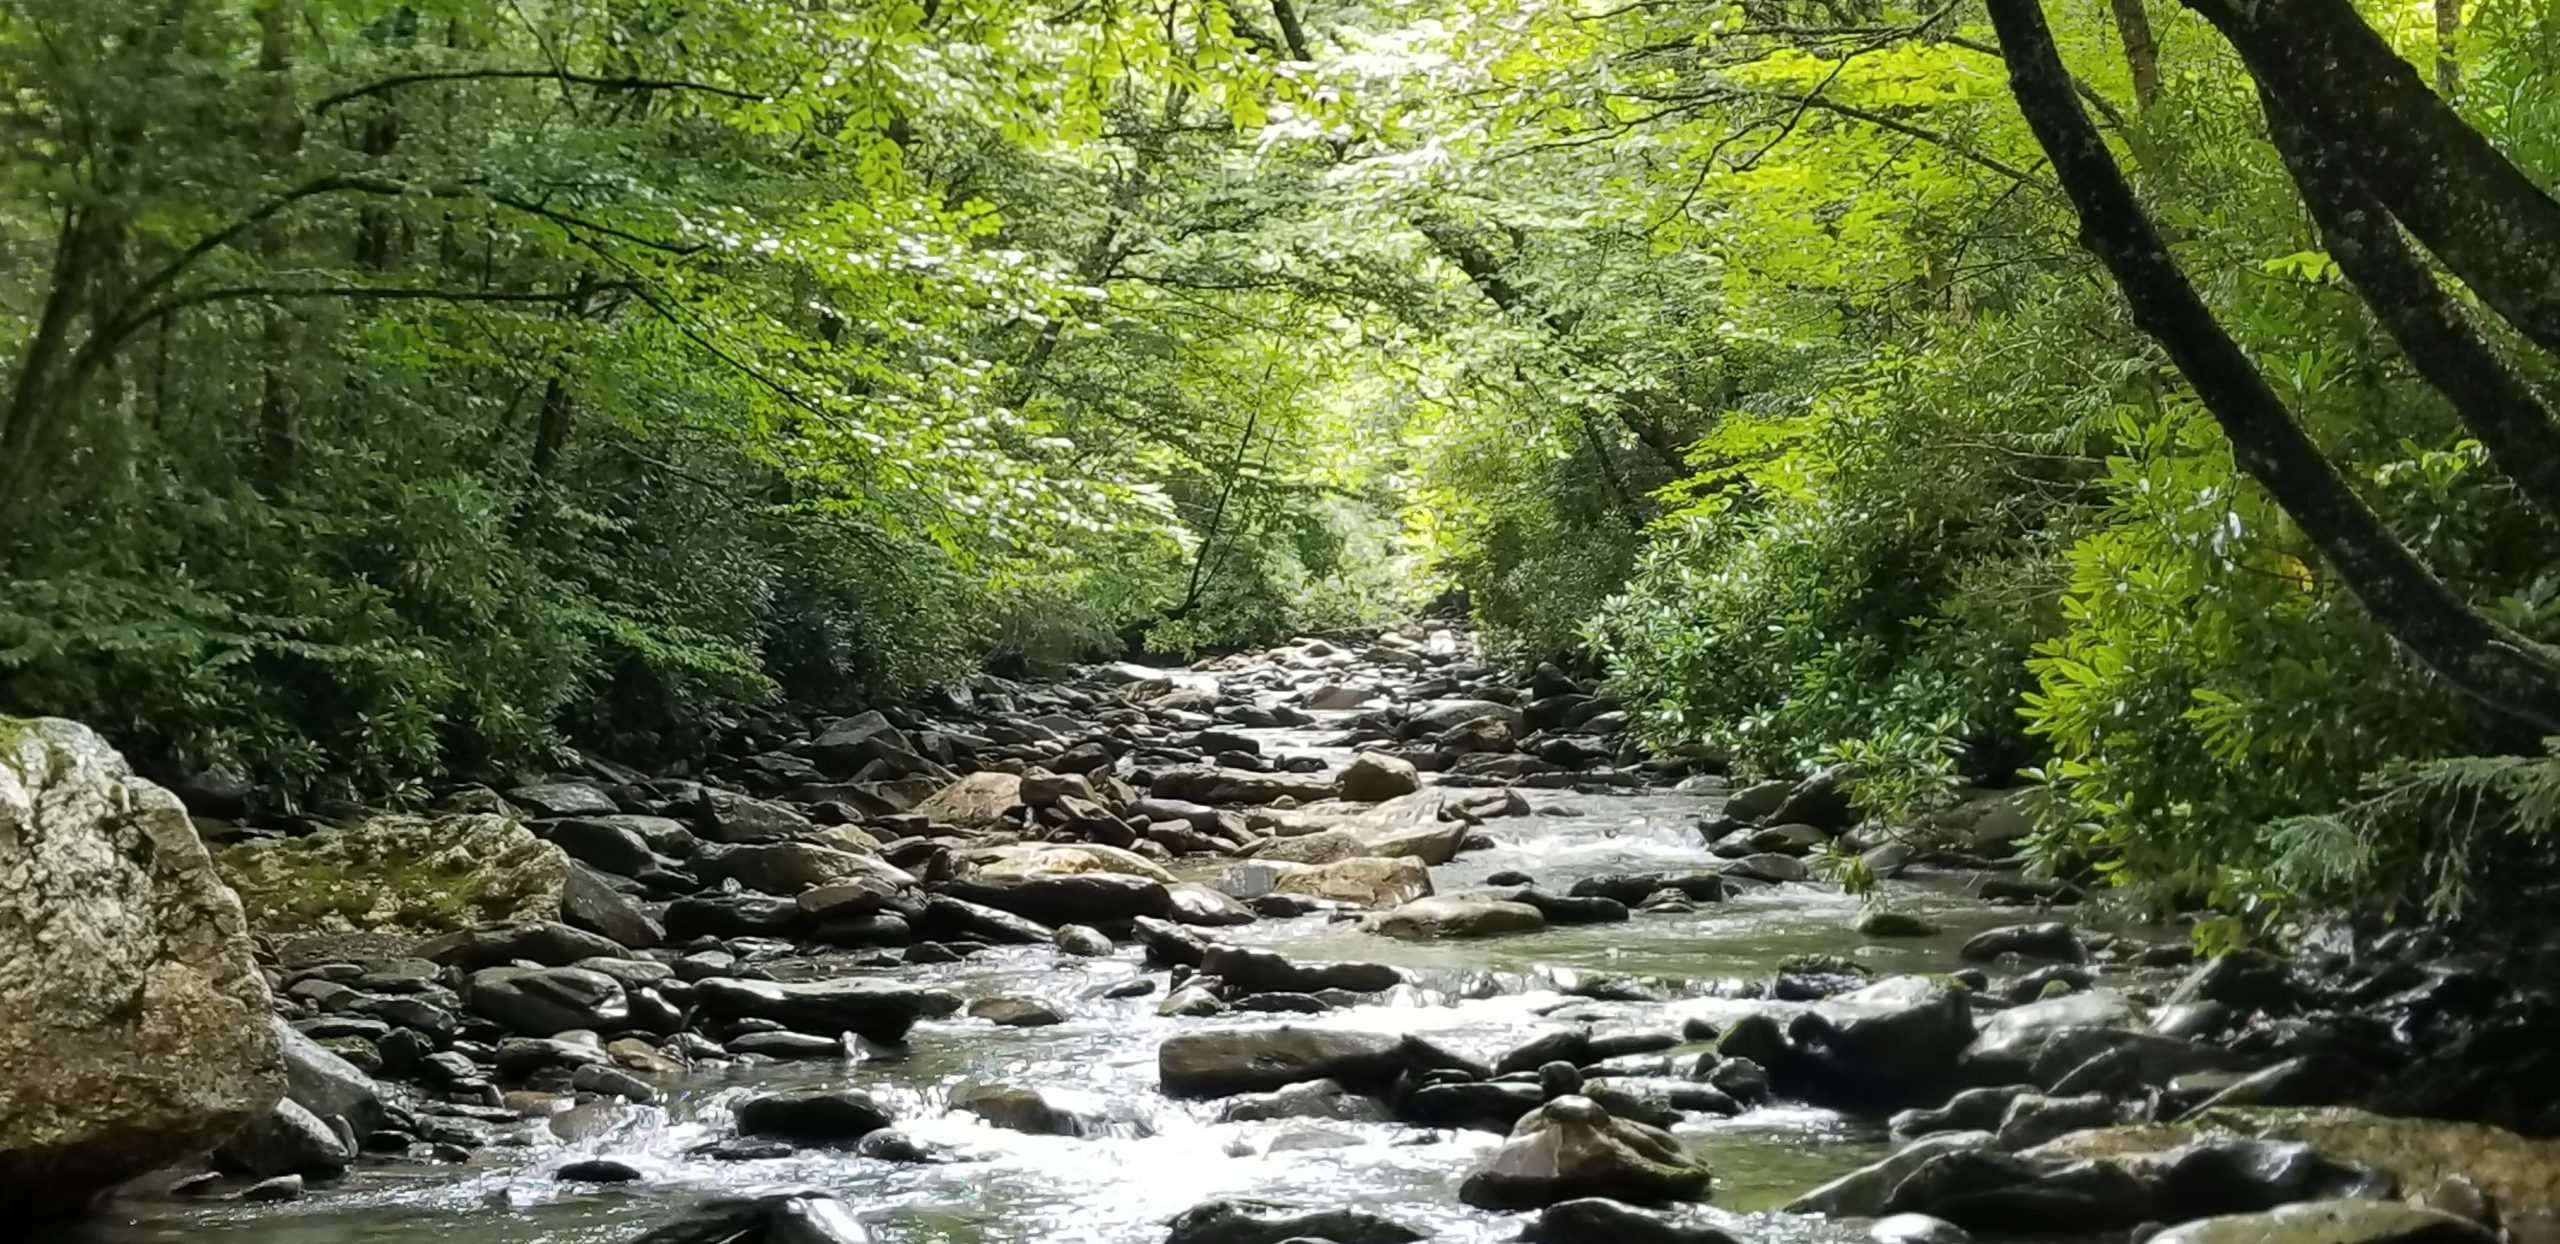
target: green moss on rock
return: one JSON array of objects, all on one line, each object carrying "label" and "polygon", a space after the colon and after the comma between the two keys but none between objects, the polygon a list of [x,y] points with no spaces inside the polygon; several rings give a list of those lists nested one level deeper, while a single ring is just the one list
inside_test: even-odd
[{"label": "green moss on rock", "polygon": [[269,934],[366,931],[430,934],[453,931],[486,921],[556,918],[569,867],[564,854],[508,818],[483,813],[434,816],[386,816],[296,839],[250,841],[220,854],[217,865],[239,894],[254,928]]}]

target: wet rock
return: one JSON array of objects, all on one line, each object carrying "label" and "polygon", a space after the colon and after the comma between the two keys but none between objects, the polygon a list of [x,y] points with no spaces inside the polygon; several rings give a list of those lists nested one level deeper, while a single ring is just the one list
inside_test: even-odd
[{"label": "wet rock", "polygon": [[1175,910],[1173,918],[1181,924],[1204,927],[1228,927],[1253,923],[1258,918],[1253,910],[1229,895],[1203,885],[1187,883],[1168,888]]},{"label": "wet rock", "polygon": [[958,1155],[948,1147],[919,1139],[895,1127],[870,1132],[861,1138],[854,1150],[856,1156],[875,1160],[911,1165],[929,1165],[942,1164],[958,1160]]},{"label": "wet rock", "polygon": [[1868,1237],[1874,1244],[1970,1244],[1971,1236],[1953,1223],[1921,1214],[1903,1213],[1878,1219],[1869,1226]]},{"label": "wet rock", "polygon": [[1212,806],[1233,805],[1260,806],[1286,798],[1303,803],[1324,799],[1333,794],[1333,784],[1319,775],[1259,772],[1212,765],[1185,765],[1159,771],[1149,789],[1151,797]]},{"label": "wet rock", "polygon": [[1562,925],[1621,922],[1630,918],[1628,908],[1616,900],[1599,896],[1568,896],[1551,894],[1532,886],[1489,889],[1465,896],[1518,904],[1535,908],[1549,924]]},{"label": "wet rock", "polygon": [[628,1163],[608,1158],[590,1158],[567,1163],[555,1170],[553,1178],[558,1181],[609,1184],[638,1182],[645,1177],[642,1171]]},{"label": "wet rock", "polygon": [[1487,937],[1534,931],[1547,927],[1546,917],[1535,907],[1520,903],[1466,898],[1459,896],[1439,896],[1416,899],[1364,922],[1363,927],[1373,933],[1408,941],[1422,941]]},{"label": "wet rock", "polygon": [[979,1000],[969,1005],[967,1012],[971,1017],[985,1020],[1000,1027],[1022,1028],[1051,1026],[1065,1022],[1065,1016],[1048,1003],[1036,999],[1015,997],[998,997]]},{"label": "wet rock", "polygon": [[1407,761],[1373,752],[1364,752],[1355,756],[1342,770],[1335,782],[1335,792],[1340,799],[1364,802],[1380,802],[1421,790],[1421,780],[1413,765]]},{"label": "wet rock", "polygon": [[730,844],[763,844],[810,837],[818,827],[803,814],[791,806],[705,785],[693,810],[702,837],[712,842]]},{"label": "wet rock", "polygon": [[2492,1244],[2498,1236],[2476,1223],[2441,1212],[2383,1200],[2332,1200],[2289,1205],[2259,1213],[2206,1219],[2174,1227],[2150,1238],[2149,1244]]},{"label": "wet rock", "polygon": [[1736,1237],[1711,1224],[1685,1222],[1610,1199],[1586,1198],[1549,1205],[1523,1229],[1520,1239],[1537,1244],[1732,1244],[1742,1244]]},{"label": "wet rock", "polygon": [[471,974],[468,997],[473,1011],[518,1034],[544,1036],[574,1029],[620,1028],[630,1017],[629,1001],[621,985],[601,973],[575,968],[497,968],[486,968]]},{"label": "wet rock", "polygon": [[334,1177],[344,1171],[352,1158],[350,1145],[319,1116],[288,1098],[276,1102],[268,1111],[225,1140],[213,1153],[214,1165],[231,1174],[260,1178],[290,1173],[320,1178]]},{"label": "wet rock", "polygon": [[587,1065],[574,1069],[569,1080],[573,1090],[644,1104],[656,1102],[658,1095],[654,1089],[634,1075],[609,1065]]},{"label": "wet rock", "polygon": [[1942,978],[1901,975],[1821,1002],[1789,1028],[1793,1049],[1768,1064],[1782,1091],[1822,1103],[1842,1105],[1894,1105],[1943,1092],[1975,1036],[1970,992]]},{"label": "wet rock", "polygon": [[1104,872],[1003,876],[985,875],[945,883],[939,890],[940,895],[1017,915],[1045,925],[1102,923],[1139,917],[1170,918],[1176,913],[1173,901],[1164,884],[1147,878]]},{"label": "wet rock", "polygon": [[1588,1098],[1568,1096],[1547,1103],[1520,1121],[1506,1143],[1461,1183],[1460,1200],[1478,1208],[1504,1210],[1537,1208],[1575,1199],[1598,1197],[1644,1204],[1705,1199],[1712,1181],[1711,1172],[1688,1156],[1675,1138],[1652,1127],[1616,1118]]},{"label": "wet rock", "polygon": [[[2072,1043],[2088,1040],[2084,1033],[2116,1034],[2138,1032],[2145,1018],[2141,1009],[2121,993],[2100,989],[2027,1004],[1997,1012],[1984,1022],[1974,1044],[1965,1056],[1969,1076],[1979,1083],[2030,1083],[2036,1065],[2061,1061],[2048,1055]],[[2081,1048],[2073,1066],[2098,1050]],[[2112,1042],[2123,1038],[2110,1035],[2100,1039]]]},{"label": "wet rock", "polygon": [[766,894],[741,892],[701,894],[676,900],[666,909],[665,926],[670,937],[685,939],[704,936],[727,938],[755,936],[787,936],[811,922],[806,912],[793,899]]},{"label": "wet rock", "polygon": [[538,816],[553,817],[605,816],[617,813],[619,809],[612,799],[594,787],[578,783],[554,782],[515,787],[504,793],[509,802]]},{"label": "wet rock", "polygon": [[1547,1101],[1550,1095],[1541,1084],[1522,1081],[1432,1083],[1404,1094],[1397,1104],[1397,1118],[1404,1123],[1425,1127],[1450,1127],[1507,1134],[1524,1117]]},{"label": "wet rock", "polygon": [[715,1017],[766,1019],[795,1030],[828,1033],[852,1032],[872,1041],[893,1044],[901,1042],[918,1018],[952,1014],[960,1005],[949,993],[890,981],[846,979],[787,983],[714,977],[696,983],[695,1002],[704,1014]]},{"label": "wet rock", "polygon": [[532,827],[534,833],[557,846],[572,859],[603,871],[627,877],[666,867],[667,863],[640,833],[614,816],[549,821]]},{"label": "wet rock", "polygon": [[1961,957],[1969,961],[1988,962],[2007,955],[2072,963],[2087,962],[2088,950],[2069,925],[2057,921],[1999,927],[1983,932],[1965,942],[1959,951]]},{"label": "wet rock", "polygon": [[1681,873],[1603,873],[1579,879],[1566,891],[1570,897],[1603,897],[1630,906],[1644,904],[1652,895],[1665,890],[1674,891],[1695,902],[1718,902],[1726,898],[1734,888],[1731,880],[1721,871],[1701,870]]},{"label": "wet rock", "polygon": [[1404,1070],[1446,1065],[1448,1060],[1424,1043],[1390,1034],[1286,1025],[1227,1028],[1172,1036],[1159,1046],[1159,1085],[1169,1097],[1218,1097],[1276,1090],[1305,1080],[1332,1079],[1357,1092],[1386,1086]]},{"label": "wet rock", "polygon": [[748,1033],[732,1037],[725,1043],[727,1052],[740,1055],[753,1055],[783,1060],[815,1060],[841,1058],[846,1053],[842,1039],[784,1030],[767,1030]]},{"label": "wet rock", "polygon": [[2157,1206],[2150,1189],[2135,1174],[2111,1162],[2083,1161],[2057,1165],[1982,1148],[1942,1154],[1920,1165],[1892,1191],[1884,1209],[1889,1213],[1914,1212],[1944,1219],[1973,1232],[2002,1235],[2078,1235],[2123,1229],[2156,1218]]},{"label": "wet rock", "polygon": [[284,1202],[298,1200],[306,1193],[305,1178],[299,1174],[283,1174],[259,1181],[239,1193],[237,1199],[244,1202],[259,1203]]},{"label": "wet rock", "polygon": [[1434,893],[1428,869],[1420,860],[1409,857],[1363,857],[1317,866],[1248,860],[1232,866],[1220,876],[1216,888],[1233,897],[1247,900],[1274,894],[1343,902],[1371,908],[1391,908]]},{"label": "wet rock", "polygon": [[1047,926],[1016,914],[942,894],[928,896],[914,927],[920,934],[940,938],[976,940],[997,944],[1040,944],[1053,942],[1056,933]]},{"label": "wet rock", "polygon": [[1127,1102],[1109,1102],[1097,1095],[1056,1088],[1040,1089],[966,1084],[952,1094],[951,1109],[972,1115],[996,1127],[1032,1135],[1075,1137],[1115,1136],[1141,1138],[1154,1135],[1153,1125]]},{"label": "wet rock", "polygon": [[1787,1213],[1818,1214],[1834,1218],[1879,1218],[1895,1212],[1887,1208],[1898,1188],[1920,1168],[1943,1156],[1985,1149],[1993,1144],[1993,1136],[1987,1131],[1941,1133],[1923,1138],[1876,1162],[1821,1185],[1784,1206]]},{"label": "wet rock", "polygon": [[1856,820],[1856,813],[1845,793],[1840,789],[1838,774],[1827,771],[1809,778],[1798,784],[1763,819],[1775,824],[1802,824],[1826,831],[1844,830]]},{"label": "wet rock", "polygon": [[2074,1131],[2111,1125],[2119,1121],[2115,1104],[2104,1096],[2093,1094],[2070,1097],[2056,1097],[2029,1093],[2011,1099],[1995,1131],[1999,1144],[2012,1150],[2030,1148]]},{"label": "wet rock", "polygon": [[1520,729],[1524,724],[1520,710],[1510,705],[1479,699],[1439,699],[1417,706],[1399,729],[1399,736],[1408,739],[1436,736],[1471,723],[1488,720],[1499,722],[1506,735]]},{"label": "wet rock", "polygon": [[1969,1089],[1957,1093],[1939,1108],[1906,1110],[1892,1116],[1890,1127],[1893,1134],[1902,1137],[1918,1137],[1947,1132],[1989,1131],[1999,1127],[2012,1102],[2033,1092],[2031,1086],[2020,1084]]},{"label": "wet rock", "polygon": [[1201,963],[1202,971],[1246,992],[1315,993],[1332,988],[1354,993],[1376,993],[1391,989],[1404,981],[1400,973],[1391,967],[1370,963],[1334,963],[1304,966],[1274,952],[1222,945],[1205,946]]},{"label": "wet rock", "polygon": [[286,1098],[325,1120],[333,1116],[344,1120],[360,1134],[381,1126],[385,1116],[379,1088],[371,1077],[336,1052],[279,1020],[270,1020],[282,1058]]},{"label": "wet rock", "polygon": [[1314,1080],[1287,1086],[1272,1092],[1235,1097],[1224,1103],[1217,1117],[1220,1122],[1248,1122],[1287,1119],[1317,1119],[1348,1122],[1386,1122],[1391,1116],[1385,1104],[1375,1098],[1351,1093],[1335,1080]]},{"label": "wet rock", "polygon": [[774,1138],[801,1145],[848,1145],[891,1124],[892,1119],[885,1108],[864,1091],[848,1089],[787,1092],[752,1098],[739,1104],[736,1110],[737,1125],[743,1135]]},{"label": "wet rock", "polygon": [[1428,1237],[1377,1215],[1349,1209],[1303,1210],[1268,1202],[1228,1199],[1197,1205],[1171,1220],[1165,1244],[1286,1244],[1291,1241],[1328,1241],[1332,1244],[1414,1244]]},{"label": "wet rock", "polygon": [[1116,950],[1110,938],[1096,930],[1086,926],[1070,924],[1059,927],[1054,936],[1055,943],[1064,952],[1075,957],[1096,958],[1109,957]]},{"label": "wet rock", "polygon": [[1937,935],[1941,930],[1936,923],[1914,914],[1886,909],[1874,909],[1864,914],[1855,927],[1860,934],[1874,938],[1923,938]]},{"label": "wet rock", "polygon": [[724,1198],[707,1202],[670,1224],[633,1239],[629,1244],[869,1244],[869,1237],[849,1208],[828,1194],[813,1190],[801,1190],[743,1198]]}]

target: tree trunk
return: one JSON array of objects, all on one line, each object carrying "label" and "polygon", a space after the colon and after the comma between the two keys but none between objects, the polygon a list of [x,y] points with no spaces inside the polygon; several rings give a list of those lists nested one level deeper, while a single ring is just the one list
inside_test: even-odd
[{"label": "tree trunk", "polygon": [[2320,230],[2324,247],[2426,381],[2451,401],[2466,426],[2531,502],[2560,519],[2560,418],[2530,381],[2500,354],[2403,235],[2374,194],[2348,168],[2344,156],[2325,146],[2272,96],[2261,95],[2271,134]]},{"label": "tree trunk", "polygon": [[2435,68],[2437,89],[2449,99],[2458,93],[2460,85],[2460,67],[2456,56],[2455,45],[2463,26],[2460,0],[2433,0],[2437,40]]},{"label": "tree trunk", "polygon": [[2544,349],[2560,356],[2560,206],[2473,129],[2357,13],[2350,0],[2184,0],[2230,38],[2258,80],[2301,123],[2347,157],[2356,173],[2417,238],[2488,304]]},{"label": "tree trunk", "polygon": [[[260,308],[261,327],[258,479],[269,489],[279,488],[291,477],[296,457],[298,405],[290,374],[293,331],[284,308],[270,301]],[[261,90],[267,95],[263,137],[268,164],[279,169],[290,161],[300,133],[294,95],[287,76],[291,61],[291,19],[286,0],[271,0],[259,9]],[[280,225],[270,221],[259,230],[256,250],[261,260],[271,266],[282,266],[286,239]]]},{"label": "tree trunk", "polygon": [[2138,111],[2147,111],[2160,95],[2161,83],[2157,46],[2148,19],[2143,0],[2110,0],[2114,20],[2130,74]]},{"label": "tree trunk", "polygon": [[2114,275],[2137,323],[2163,346],[2221,426],[2241,468],[2270,492],[2377,622],[2414,657],[2462,690],[2546,733],[2560,732],[2560,654],[2492,621],[2462,602],[2362,503],[2196,294],[2137,200],[2100,136],[2078,105],[2037,0],[1989,0],[2015,97],[2081,219],[2083,240]]}]

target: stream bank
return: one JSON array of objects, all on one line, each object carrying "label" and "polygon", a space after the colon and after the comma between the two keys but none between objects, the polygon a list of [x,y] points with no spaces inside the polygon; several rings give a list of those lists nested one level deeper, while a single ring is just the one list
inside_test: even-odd
[{"label": "stream bank", "polygon": [[[869,1237],[901,1241],[1282,1239],[1249,1215],[1186,1212],[1223,1197],[1370,1216],[1297,1228],[1458,1241],[1720,1230],[1741,1241],[1854,1241],[1901,1229],[2052,1242],[2147,1237],[2153,1224],[2335,1198],[2463,1200],[2448,1168],[2409,1156],[2440,1139],[2267,1110],[2350,1101],[2370,1088],[2352,1075],[2506,1000],[2471,971],[2393,959],[2350,977],[2254,956],[2197,967],[2180,931],[2065,916],[2077,892],[1993,866],[2021,826],[1993,797],[1925,835],[1869,826],[1822,780],[1747,786],[1627,747],[1618,708],[1550,669],[1509,678],[1482,666],[1466,633],[1441,623],[1353,647],[1320,640],[1184,672],[1109,665],[1047,687],[991,683],[904,720],[868,714],[725,761],[706,778],[554,783],[459,794],[434,818],[206,829],[247,904],[296,1064],[381,1083],[326,1112],[337,1155],[318,1136],[142,1182],[65,1240],[625,1241],[693,1215],[706,1197],[799,1186],[831,1192]],[[2546,1159],[2532,1141],[2481,1131],[2461,1151],[2509,1154],[2514,1170],[2473,1183],[2469,1217],[2530,1224]],[[1861,852],[1883,888],[1872,907],[1815,880],[1807,860],[1828,849]],[[1601,1161],[1523,1174],[1505,1133],[1528,1127]],[[1666,1201],[1701,1193],[1708,1201],[1640,1220],[1582,1202],[1595,1191]],[[2375,1044],[2364,1017],[2396,1007],[2428,1014]]]}]

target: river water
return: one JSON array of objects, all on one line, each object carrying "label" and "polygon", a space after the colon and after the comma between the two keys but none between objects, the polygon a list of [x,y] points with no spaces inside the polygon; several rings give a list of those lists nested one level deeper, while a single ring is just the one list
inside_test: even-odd
[{"label": "river water", "polygon": [[[778,1064],[662,1082],[659,1106],[586,1106],[461,1165],[369,1165],[297,1202],[273,1205],[133,1200],[47,1244],[195,1244],[605,1244],[627,1240],[715,1192],[795,1185],[828,1188],[857,1209],[875,1239],[893,1244],[1159,1244],[1167,1219],[1201,1200],[1231,1195],[1373,1210],[1447,1241],[1512,1240],[1522,1219],[1459,1206],[1456,1185],[1496,1136],[1305,1120],[1215,1124],[1216,1103],[1174,1102],[1156,1093],[1155,1049],[1163,1037],[1215,1023],[1273,1023],[1283,1017],[1161,1019],[1156,995],[1112,1001],[1101,992],[1142,972],[1136,947],[1110,959],[1072,960],[1047,947],[1004,948],[955,965],[899,970],[970,997],[1038,995],[1071,1017],[1061,1026],[1011,1030],[964,1018],[919,1024],[902,1060]],[[1950,969],[1967,934],[2028,917],[1969,898],[1964,875],[1941,874],[1886,882],[1886,902],[1940,922],[1942,936],[1876,944],[1854,933],[1860,902],[1822,883],[1766,887],[1684,914],[1638,913],[1630,923],[1565,927],[1509,938],[1417,944],[1381,938],[1314,916],[1216,932],[1308,961],[1364,960],[1403,967],[1414,982],[1370,1005],[1292,1022],[1429,1032],[1460,1051],[1487,1057],[1565,1019],[1598,1018],[1603,1029],[1677,1029],[1688,1015],[1724,1018],[1767,1005],[1734,997],[1791,955],[1847,954],[1883,974]],[[1715,806],[1712,795],[1526,792],[1536,813],[1486,822],[1496,844],[1433,871],[1441,890],[1464,888],[1499,870],[1523,870],[1554,891],[1597,872],[1694,868],[1707,862],[1694,825]],[[1768,1212],[1808,1188],[1888,1153],[1882,1122],[1781,1103],[1728,1119],[1694,1118],[1676,1130],[1717,1169],[1715,1204],[1698,1215],[1768,1244],[1864,1239],[1857,1228]],[[950,1146],[968,1160],[941,1166],[896,1165],[816,1149],[764,1161],[720,1161],[686,1152],[727,1135],[735,1102],[773,1088],[851,1084],[891,1102],[905,1132]],[[1118,1136],[1070,1138],[1017,1135],[942,1110],[954,1087],[973,1082],[1071,1092],[1117,1122]],[[554,1182],[550,1173],[567,1161],[600,1155],[644,1170],[646,1182],[603,1188]],[[1568,992],[1601,975],[1642,978],[1663,1002],[1596,1002]],[[1260,731],[1268,751],[1317,752],[1315,731]]]}]

